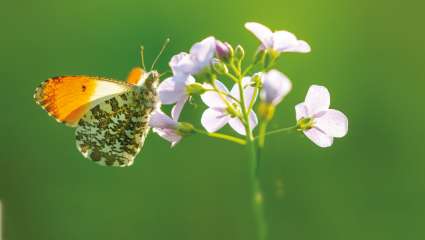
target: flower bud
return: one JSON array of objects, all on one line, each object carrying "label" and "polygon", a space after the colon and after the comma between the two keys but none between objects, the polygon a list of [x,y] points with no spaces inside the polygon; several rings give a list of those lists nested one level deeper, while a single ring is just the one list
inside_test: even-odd
[{"label": "flower bud", "polygon": [[218,40],[216,40],[216,55],[218,58],[219,59],[225,62],[227,62],[233,57],[234,53],[234,51],[230,44],[226,42],[227,43],[224,43]]},{"label": "flower bud", "polygon": [[273,118],[275,110],[275,106],[272,104],[264,102],[262,102],[259,104],[258,111],[259,117],[263,120],[268,122],[269,121]]},{"label": "flower bud", "polygon": [[234,57],[235,61],[239,61],[238,62],[242,61],[245,55],[245,52],[241,45],[238,45],[235,50]]},{"label": "flower bud", "polygon": [[288,77],[282,73],[278,71],[273,69],[268,72],[261,74],[262,85],[262,89],[260,93],[260,97],[262,101],[276,106],[276,105],[280,103],[285,96],[290,92],[292,88],[292,84]]},{"label": "flower bud", "polygon": [[221,61],[219,59],[215,59],[213,60],[212,69],[218,74],[226,74],[228,73],[228,69],[226,65]]},{"label": "flower bud", "polygon": [[177,126],[177,130],[180,135],[183,136],[189,135],[193,133],[194,132],[194,128],[192,124],[185,122],[179,122]]},{"label": "flower bud", "polygon": [[188,95],[198,95],[203,94],[206,90],[202,84],[196,82],[186,86],[186,89],[185,89]]}]

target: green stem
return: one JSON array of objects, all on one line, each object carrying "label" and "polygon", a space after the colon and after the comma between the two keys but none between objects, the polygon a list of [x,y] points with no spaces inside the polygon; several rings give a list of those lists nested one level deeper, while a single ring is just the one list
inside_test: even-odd
[{"label": "green stem", "polygon": [[266,132],[267,127],[268,123],[268,121],[262,121],[259,126],[259,130],[258,141],[259,148],[263,148],[265,143],[265,136],[267,135]]},{"label": "green stem", "polygon": [[232,142],[243,145],[247,144],[245,143],[247,142],[243,139],[239,138],[224,134],[218,133],[212,133],[202,130],[194,128],[193,130],[198,133],[201,134],[214,138],[220,139]]},{"label": "green stem", "polygon": [[[284,128],[282,128],[270,131],[265,133],[264,135],[267,136],[276,134],[284,132],[289,132],[287,131],[295,130],[297,129],[297,125],[295,125],[290,127]],[[262,136],[258,135],[260,136],[258,136],[254,138],[259,138]]]},{"label": "green stem", "polygon": [[249,121],[249,114],[248,110],[249,106],[245,106],[245,99],[242,82],[242,77],[241,75],[239,80],[238,78],[237,84],[239,89],[241,105],[242,113],[243,119],[244,117],[244,122],[246,133],[247,149],[249,154],[250,160],[251,170],[252,194],[253,194],[252,199],[253,208],[258,229],[258,240],[266,240],[266,224],[264,216],[263,203],[263,195],[258,177],[257,176],[257,167],[258,163],[257,154],[257,150],[255,144],[255,140],[253,136],[251,127]]}]

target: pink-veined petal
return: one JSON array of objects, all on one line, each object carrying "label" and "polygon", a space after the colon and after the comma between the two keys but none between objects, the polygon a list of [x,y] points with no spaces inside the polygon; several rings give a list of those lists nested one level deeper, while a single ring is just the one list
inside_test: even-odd
[{"label": "pink-veined petal", "polygon": [[307,105],[308,112],[310,116],[314,116],[323,113],[323,112],[328,110],[330,105],[330,94],[327,88],[323,86],[316,85],[312,85],[309,89],[306,96],[305,101],[306,107]]},{"label": "pink-veined petal", "polygon": [[230,127],[234,130],[239,134],[242,135],[246,135],[246,131],[244,126],[240,119],[235,117],[236,118],[231,118],[228,123],[229,123]]},{"label": "pink-veined petal", "polygon": [[[216,92],[212,91],[207,91],[201,95],[201,98],[204,103],[211,108],[225,108],[227,107],[225,103],[220,96]],[[219,81],[215,79],[215,83],[218,89],[224,93],[229,93],[229,92],[225,85]],[[204,84],[207,89],[213,89],[213,87],[209,84]]]},{"label": "pink-veined petal", "polygon": [[224,110],[222,111],[215,109],[209,108],[204,111],[201,119],[201,123],[205,129],[209,132],[214,132],[220,129],[228,122],[230,118],[229,116],[225,114]]},{"label": "pink-veined petal", "polygon": [[159,128],[155,128],[154,127],[153,132],[157,133],[160,137],[170,142],[171,143],[171,147],[174,147],[182,138],[182,136],[177,133],[178,132],[172,129],[168,129],[164,128],[164,129]]},{"label": "pink-veined petal", "polygon": [[295,52],[306,53],[310,52],[311,49],[307,42],[306,42],[302,40],[298,40],[296,36],[294,34],[287,31],[278,31],[273,33],[273,49],[279,52]]},{"label": "pink-veined petal", "polygon": [[199,42],[194,44],[191,49],[190,52],[192,59],[195,64],[192,74],[194,74],[200,71],[205,67],[210,64],[215,53],[216,47],[216,41],[214,37],[210,36]]},{"label": "pink-veined petal", "polygon": [[180,99],[180,101],[179,99],[173,107],[171,113],[172,119],[175,119],[173,120],[178,121],[181,112],[185,104],[189,98],[188,96],[185,96]]},{"label": "pink-veined petal", "polygon": [[307,118],[308,116],[308,110],[306,105],[304,104],[306,103],[300,103],[295,106],[296,115],[296,119],[297,121],[303,118]]},{"label": "pink-veined petal", "polygon": [[345,114],[337,110],[331,109],[329,109],[325,114],[320,117],[316,118],[315,119],[315,126],[324,132],[328,135],[339,138],[344,136],[347,134],[348,128],[348,119],[345,115]]},{"label": "pink-veined petal", "polygon": [[158,92],[160,100],[162,104],[172,104],[176,102],[180,99],[185,95],[185,84],[184,80],[180,79],[184,76],[178,75],[180,76],[176,76],[170,77],[164,80],[159,84],[158,88]]},{"label": "pink-veined petal", "polygon": [[304,131],[304,134],[312,141],[317,145],[322,148],[329,147],[332,145],[333,141],[333,137],[327,135],[318,129],[314,128],[311,128],[311,129]]},{"label": "pink-veined petal", "polygon": [[258,119],[254,111],[251,110],[250,114],[249,115],[249,122],[251,130],[252,130],[256,127],[258,123]]},{"label": "pink-veined petal", "polygon": [[265,26],[261,24],[254,22],[249,22],[245,24],[245,28],[253,34],[261,41],[262,45],[266,48],[272,48],[272,38],[273,34],[271,30]]},{"label": "pink-veined petal", "polygon": [[307,53],[311,52],[311,48],[309,44],[305,41],[301,40],[298,40],[297,44],[294,45],[286,49],[285,52],[294,52],[303,53]]},{"label": "pink-veined petal", "polygon": [[[255,88],[251,86],[252,82],[251,81],[251,77],[244,77],[242,80],[242,85],[244,89],[244,94],[245,106],[248,107],[249,107],[252,101],[256,102],[256,95],[254,99],[253,99]],[[240,100],[239,88],[238,84],[234,84],[234,85],[231,90],[230,93],[233,97]]]},{"label": "pink-veined petal", "polygon": [[153,128],[163,128],[176,129],[177,125],[177,121],[174,120],[168,116],[160,110],[157,110],[153,112],[150,118],[149,125]]},{"label": "pink-veined petal", "polygon": [[[246,135],[246,131],[245,127],[242,122],[239,118],[231,118],[228,123],[236,132],[242,135]],[[254,111],[251,111],[249,117],[249,123],[251,130],[251,131],[256,127],[258,123],[258,119]]]},{"label": "pink-veined petal", "polygon": [[173,56],[170,61],[169,64],[172,70],[174,75],[185,74],[183,75],[191,74],[193,70],[195,64],[192,59],[190,54],[183,52]]}]

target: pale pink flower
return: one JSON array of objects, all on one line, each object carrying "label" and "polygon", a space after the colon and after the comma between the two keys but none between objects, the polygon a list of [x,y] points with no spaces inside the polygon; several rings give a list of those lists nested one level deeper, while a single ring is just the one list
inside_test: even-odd
[{"label": "pale pink flower", "polygon": [[290,80],[282,73],[276,70],[270,70],[269,72],[261,74],[261,79],[263,86],[262,91],[261,89],[260,97],[262,101],[275,106],[282,101],[283,98],[289,93],[292,88],[292,84]]},{"label": "pale pink flower", "polygon": [[[208,91],[201,95],[202,100],[209,108],[204,111],[201,119],[201,123],[208,132],[214,132],[220,129],[227,124],[228,124],[238,133],[242,135],[246,134],[245,128],[240,119],[229,111],[228,107],[221,97],[216,92]],[[251,78],[249,77],[245,77],[242,82],[244,89],[245,106],[248,108],[253,100],[254,88],[250,86]],[[215,80],[215,84],[220,91],[225,94],[229,94],[236,99],[240,101],[239,87],[235,84],[230,92],[229,91],[224,84],[217,80]],[[251,129],[255,128],[258,123],[257,117],[254,111],[251,110],[249,114],[249,124]],[[231,105],[235,107],[238,114],[242,114],[241,110],[235,100],[229,97],[224,97]],[[212,85],[206,84],[206,88],[212,89]]]},{"label": "pale pink flower", "polygon": [[172,70],[174,75],[178,75],[182,74],[187,75],[194,75],[198,73],[206,67],[212,63],[213,58],[216,51],[216,41],[214,37],[210,36],[199,42],[194,44],[188,53],[183,52],[173,56],[169,64]]},{"label": "pale pink flower", "polygon": [[183,107],[189,98],[189,94],[186,89],[189,84],[195,83],[195,79],[191,75],[187,75],[179,74],[168,78],[161,82],[158,88],[159,97],[162,104],[168,105],[169,104],[174,104],[172,111],[172,118],[178,119],[183,108]]},{"label": "pale pink flower", "polygon": [[321,147],[328,147],[332,145],[334,137],[340,138],[346,135],[348,130],[348,119],[342,112],[333,109],[329,109],[330,105],[330,93],[325,86],[312,85],[309,89],[304,102],[295,106],[296,114],[296,118],[299,123],[305,121],[307,126],[302,128],[305,135],[316,144]]},{"label": "pale pink flower", "polygon": [[169,63],[173,73],[173,76],[166,79],[159,84],[158,88],[158,92],[161,103],[166,105],[171,104],[175,104],[171,114],[173,118],[178,118],[185,104],[190,96],[187,90],[188,85],[195,83],[195,79],[192,75],[196,74],[211,63],[216,50],[216,42],[214,37],[209,37],[199,42],[194,44],[189,53],[182,52],[172,57]]},{"label": "pale pink flower", "polygon": [[164,113],[160,110],[156,110],[156,111],[152,113],[149,124],[153,129],[153,132],[157,133],[160,137],[170,142],[172,147],[176,144],[182,139],[182,135],[178,132],[178,119],[175,119],[171,118]]},{"label": "pale pink flower", "polygon": [[281,31],[272,32],[269,28],[261,24],[254,22],[249,22],[245,24],[245,28],[256,36],[260,40],[262,44],[259,49],[270,49],[279,53],[288,52],[292,52],[307,53],[311,51],[311,49],[308,43],[302,40],[298,40],[296,36],[290,32],[281,30]]}]

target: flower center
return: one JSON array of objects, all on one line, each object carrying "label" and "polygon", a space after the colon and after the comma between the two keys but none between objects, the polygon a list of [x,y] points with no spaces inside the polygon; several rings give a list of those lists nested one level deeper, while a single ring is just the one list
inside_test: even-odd
[{"label": "flower center", "polygon": [[314,127],[314,119],[312,118],[304,118],[300,119],[297,123],[297,129],[302,131],[307,130],[308,130]]}]

